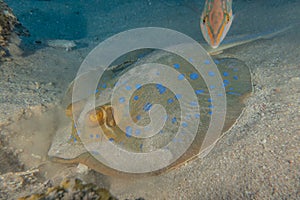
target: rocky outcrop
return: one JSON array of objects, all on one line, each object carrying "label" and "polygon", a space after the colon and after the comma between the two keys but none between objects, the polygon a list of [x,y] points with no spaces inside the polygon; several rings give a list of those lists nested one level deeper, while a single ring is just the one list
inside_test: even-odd
[{"label": "rocky outcrop", "polygon": [[85,199],[106,200],[117,200],[109,191],[103,188],[99,188],[99,187],[91,183],[87,184],[82,181],[79,179],[64,179],[59,186],[56,186],[47,188],[46,192],[37,194],[27,195],[29,196],[19,198],[19,200],[26,200],[53,199]]},{"label": "rocky outcrop", "polygon": [[29,32],[21,24],[13,13],[12,9],[8,7],[8,5],[2,0],[0,0],[0,60],[5,60],[5,58],[11,55],[17,54],[21,54],[21,50],[17,47],[19,46],[21,41],[18,36],[29,36]]}]

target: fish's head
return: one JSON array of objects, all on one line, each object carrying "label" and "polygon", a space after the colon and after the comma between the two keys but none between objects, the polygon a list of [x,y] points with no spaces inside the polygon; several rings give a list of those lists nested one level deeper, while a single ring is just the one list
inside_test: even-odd
[{"label": "fish's head", "polygon": [[232,11],[232,1],[230,0],[218,0],[210,1],[212,0],[207,0],[201,17],[200,25],[203,36],[207,43],[213,48],[217,48],[225,37],[229,30],[232,23],[234,17]]}]

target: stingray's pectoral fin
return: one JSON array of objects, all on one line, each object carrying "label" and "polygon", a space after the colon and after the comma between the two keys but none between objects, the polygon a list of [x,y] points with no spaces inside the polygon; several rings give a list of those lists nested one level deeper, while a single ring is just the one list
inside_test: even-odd
[{"label": "stingray's pectoral fin", "polygon": [[65,110],[65,113],[67,117],[71,118],[72,122],[72,128],[70,140],[69,142],[74,143],[72,142],[77,142],[81,141],[79,135],[79,133],[76,127],[76,124],[74,119],[74,115],[78,117],[83,108],[85,103],[85,101],[79,101],[74,103],[69,104]]}]

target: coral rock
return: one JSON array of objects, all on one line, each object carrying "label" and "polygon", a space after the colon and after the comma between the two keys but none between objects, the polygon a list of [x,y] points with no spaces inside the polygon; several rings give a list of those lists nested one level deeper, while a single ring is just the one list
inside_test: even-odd
[{"label": "coral rock", "polygon": [[[2,0],[0,0],[0,60],[3,60],[3,57],[6,57],[12,54],[14,54],[10,52],[10,47],[11,47],[15,50],[18,45],[19,45],[20,41],[19,37],[17,36],[29,36],[29,33],[26,28],[24,28],[13,13],[12,9],[8,7],[8,5]],[[17,51],[19,55],[20,50],[18,49]]]}]

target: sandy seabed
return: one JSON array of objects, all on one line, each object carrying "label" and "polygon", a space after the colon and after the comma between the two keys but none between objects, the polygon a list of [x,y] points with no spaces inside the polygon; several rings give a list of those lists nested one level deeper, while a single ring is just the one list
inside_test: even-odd
[{"label": "sandy seabed", "polygon": [[[142,197],[146,199],[300,199],[300,193],[300,42],[299,38],[300,32],[300,3],[296,1],[270,1],[265,3],[256,1],[234,1],[236,17],[227,39],[243,34],[247,35],[279,30],[291,25],[290,29],[269,39],[263,39],[225,50],[224,53],[245,62],[251,70],[254,92],[247,100],[245,111],[233,128],[219,141],[215,147],[205,158],[195,160],[171,172],[155,177],[138,180],[110,178],[92,171],[87,174],[79,173],[76,166],[52,163],[47,160],[47,153],[53,134],[59,125],[65,120],[61,111],[56,108],[86,55],[100,42],[117,33],[134,27],[159,26],[178,30],[203,43],[198,25],[201,3],[189,1],[148,1],[109,2],[105,4],[100,1],[92,1],[88,4],[81,2],[70,3],[62,1],[7,1],[21,21],[29,30],[32,36],[28,39],[24,38],[24,56],[14,58],[11,62],[0,63],[0,129],[1,133],[0,170],[1,175],[0,190],[0,199],[12,199],[39,191],[48,180],[57,185],[62,177],[72,175],[109,189],[119,199]],[[46,40],[61,39],[76,40],[77,46],[70,51],[60,48],[48,47]],[[30,170],[39,167],[39,173],[30,174],[25,178],[13,180],[18,184],[8,186],[14,176],[7,173]],[[42,41],[39,45],[33,41]]]}]

